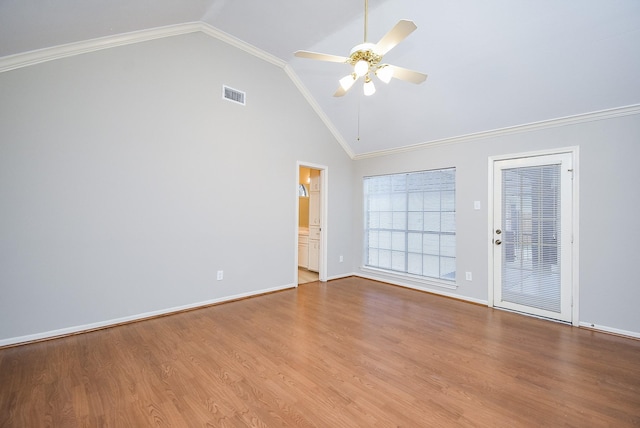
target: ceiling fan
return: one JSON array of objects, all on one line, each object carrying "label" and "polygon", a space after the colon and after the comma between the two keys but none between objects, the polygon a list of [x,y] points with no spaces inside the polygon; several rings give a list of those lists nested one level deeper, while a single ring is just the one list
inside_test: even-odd
[{"label": "ceiling fan", "polygon": [[331,62],[346,63],[353,66],[353,72],[339,80],[340,85],[334,95],[336,97],[344,96],[347,92],[359,78],[363,76],[364,84],[363,89],[364,95],[369,96],[375,93],[375,86],[370,74],[376,75],[382,82],[387,83],[393,78],[419,84],[426,80],[427,74],[388,64],[382,62],[382,57],[403,40],[417,28],[413,21],[407,20],[400,20],[377,44],[367,43],[368,0],[365,0],[364,31],[364,43],[356,45],[351,51],[348,57],[339,56],[300,50],[293,54],[298,57]]}]

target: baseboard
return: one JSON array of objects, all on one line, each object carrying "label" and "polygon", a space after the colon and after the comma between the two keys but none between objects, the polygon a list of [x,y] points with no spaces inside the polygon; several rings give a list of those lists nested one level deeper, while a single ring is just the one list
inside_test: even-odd
[{"label": "baseboard", "polygon": [[481,305],[488,306],[488,301],[486,300],[472,298],[440,290],[436,290],[431,288],[423,287],[386,278],[382,278],[371,275],[369,275],[360,272],[351,274],[351,276],[355,276],[376,281],[420,291],[438,295],[458,300]]},{"label": "baseboard", "polygon": [[597,331],[617,335],[629,338],[640,339],[640,332],[635,332],[599,325],[593,323],[585,322],[580,322],[579,327]]},{"label": "baseboard", "polygon": [[347,274],[342,274],[330,276],[325,280],[329,281],[336,280],[351,277],[357,275],[354,273],[345,273]]},{"label": "baseboard", "polygon": [[[488,306],[488,301],[486,300],[471,298],[443,291],[417,286],[410,284],[403,283],[399,281],[392,281],[386,278],[380,278],[358,272],[346,276],[354,276],[394,285],[416,290],[426,292],[451,298],[472,303]],[[595,324],[586,322],[580,322],[579,327],[610,334],[621,336],[627,338],[640,339],[640,332],[636,332],[619,329]]]},{"label": "baseboard", "polygon": [[[274,287],[190,304],[113,319],[100,322],[87,324],[28,335],[4,339],[0,339],[0,348],[8,347],[68,336],[116,326],[178,313],[257,296],[276,292],[297,287],[295,283],[282,286]],[[353,277],[359,277],[438,295],[481,305],[488,305],[488,301],[458,295],[451,293],[416,286],[360,273],[354,272],[327,277],[327,281]],[[587,322],[580,322],[579,327],[635,339],[640,339],[640,332],[635,332],[599,325]]]},{"label": "baseboard", "polygon": [[293,288],[296,288],[295,283],[282,286],[274,287],[205,301],[154,311],[98,322],[49,331],[45,332],[22,336],[4,339],[0,339],[0,348],[13,346],[53,339],[102,329],[144,320],[178,313],[243,299],[271,293]]}]

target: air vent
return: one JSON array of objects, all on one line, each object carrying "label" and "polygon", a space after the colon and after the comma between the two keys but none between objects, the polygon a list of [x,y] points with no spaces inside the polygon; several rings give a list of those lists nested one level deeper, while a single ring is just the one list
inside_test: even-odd
[{"label": "air vent", "polygon": [[240,91],[227,86],[223,84],[223,98],[230,101],[241,104],[242,105],[246,105],[246,96],[245,92]]}]

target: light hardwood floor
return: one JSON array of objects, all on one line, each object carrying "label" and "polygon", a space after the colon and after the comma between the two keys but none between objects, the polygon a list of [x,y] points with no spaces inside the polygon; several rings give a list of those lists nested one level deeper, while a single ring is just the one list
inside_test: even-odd
[{"label": "light hardwood floor", "polygon": [[318,281],[319,277],[319,276],[317,272],[313,272],[306,269],[300,268],[298,268],[298,284],[305,284],[311,282]]},{"label": "light hardwood floor", "polygon": [[326,283],[315,282],[285,291],[61,339],[0,350],[0,427],[160,427],[516,427],[623,427],[640,425],[640,341],[595,332],[357,278],[347,278]]}]

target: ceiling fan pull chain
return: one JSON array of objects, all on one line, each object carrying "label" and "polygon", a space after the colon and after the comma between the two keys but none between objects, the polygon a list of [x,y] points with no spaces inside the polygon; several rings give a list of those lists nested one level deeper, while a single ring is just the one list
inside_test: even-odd
[{"label": "ceiling fan pull chain", "polygon": [[359,143],[360,139],[360,98],[359,96],[357,107],[358,105],[357,112],[357,137],[356,139]]}]

